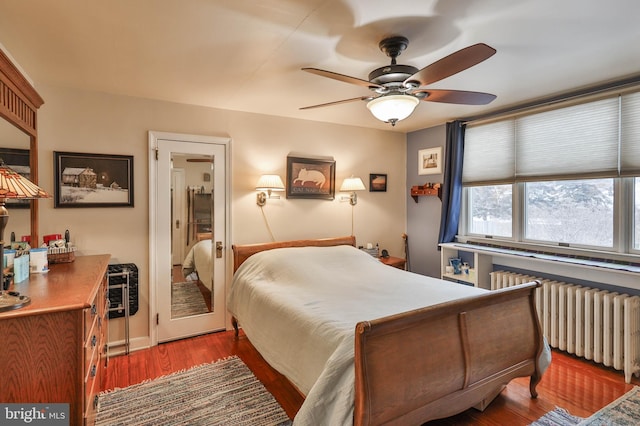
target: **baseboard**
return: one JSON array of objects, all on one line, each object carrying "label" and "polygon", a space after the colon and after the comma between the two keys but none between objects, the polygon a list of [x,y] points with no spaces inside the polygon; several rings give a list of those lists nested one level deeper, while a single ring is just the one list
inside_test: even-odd
[{"label": "baseboard", "polygon": [[[129,345],[129,352],[133,352],[138,350],[147,349],[151,347],[151,341],[150,337],[146,336],[145,337],[135,338],[130,340]],[[126,351],[125,340],[121,340],[119,341],[109,342],[109,356],[125,355]]]}]

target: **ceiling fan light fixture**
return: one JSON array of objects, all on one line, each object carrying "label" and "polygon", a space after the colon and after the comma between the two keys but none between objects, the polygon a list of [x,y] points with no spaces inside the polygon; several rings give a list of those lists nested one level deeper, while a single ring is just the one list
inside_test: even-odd
[{"label": "ceiling fan light fixture", "polygon": [[411,115],[420,101],[417,97],[405,94],[397,94],[393,95],[380,96],[368,102],[367,107],[376,118],[384,122],[388,122],[394,125],[398,121],[405,119]]}]

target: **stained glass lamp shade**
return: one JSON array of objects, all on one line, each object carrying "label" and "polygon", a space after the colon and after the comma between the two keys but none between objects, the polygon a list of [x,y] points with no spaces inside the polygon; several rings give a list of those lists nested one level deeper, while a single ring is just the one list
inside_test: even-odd
[{"label": "stained glass lamp shade", "polygon": [[4,282],[4,232],[9,219],[8,211],[5,205],[7,199],[25,199],[48,198],[52,197],[47,192],[4,164],[0,158],[0,262],[3,262],[0,268],[0,311],[13,309],[24,306],[30,302],[29,298],[15,294],[7,293]]}]

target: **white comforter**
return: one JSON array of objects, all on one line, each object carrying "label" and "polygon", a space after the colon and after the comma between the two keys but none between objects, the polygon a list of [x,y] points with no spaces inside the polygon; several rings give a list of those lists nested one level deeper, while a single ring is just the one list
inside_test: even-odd
[{"label": "white comforter", "polygon": [[236,272],[228,300],[228,309],[239,321],[249,339],[270,365],[283,374],[307,397],[294,420],[294,425],[352,425],[354,397],[354,342],[355,326],[359,321],[376,319],[388,315],[481,293],[487,290],[452,283],[404,271],[384,265],[373,257],[351,246],[276,249],[252,255]]},{"label": "white comforter", "polygon": [[212,251],[212,239],[197,242],[189,251],[183,262],[182,271],[184,277],[188,277],[191,273],[196,272],[200,281],[210,290],[212,290],[212,274],[213,270]]}]

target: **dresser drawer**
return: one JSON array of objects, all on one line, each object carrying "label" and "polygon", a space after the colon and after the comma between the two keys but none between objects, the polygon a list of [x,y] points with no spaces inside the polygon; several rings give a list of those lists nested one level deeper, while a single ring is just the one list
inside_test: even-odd
[{"label": "dresser drawer", "polygon": [[[84,404],[84,413],[85,425],[94,425],[97,412],[97,399],[101,389],[101,382],[104,369],[102,367],[101,362],[101,358],[96,351],[97,356],[95,359],[95,363],[90,367],[89,375],[85,381]],[[92,375],[94,371],[96,375]]]},{"label": "dresser drawer", "polygon": [[96,358],[100,355],[102,340],[101,334],[99,332],[99,328],[97,325],[97,317],[93,324],[92,331],[87,339],[84,343],[84,370],[83,368],[85,382],[88,376],[91,369],[91,365],[96,362]]},{"label": "dresser drawer", "polygon": [[84,309],[84,335],[83,339],[86,340],[91,332],[91,327],[95,320],[98,316],[100,307],[99,307],[97,298],[94,298],[93,303],[92,301],[91,307]]}]

